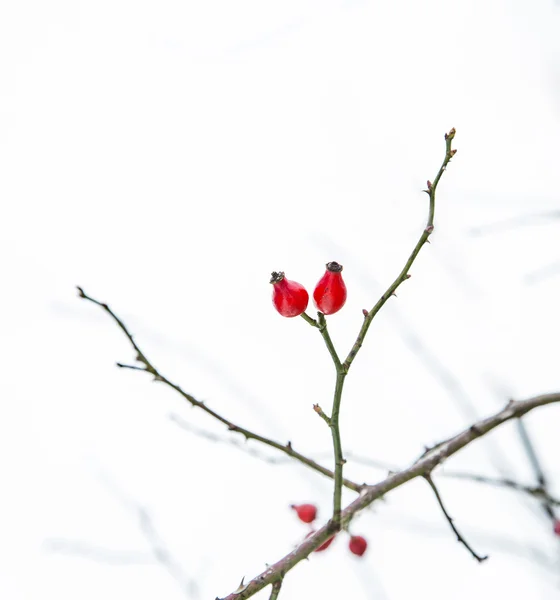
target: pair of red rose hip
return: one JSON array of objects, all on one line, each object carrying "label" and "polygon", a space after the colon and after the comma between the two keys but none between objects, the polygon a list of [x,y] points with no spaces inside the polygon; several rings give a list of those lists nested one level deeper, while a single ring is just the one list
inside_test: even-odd
[{"label": "pair of red rose hip", "polygon": [[[313,297],[317,309],[327,316],[336,313],[344,306],[347,296],[347,290],[342,277],[343,266],[334,261],[327,263],[324,274],[315,287]],[[289,280],[285,277],[284,272],[273,272],[270,282],[273,286],[272,300],[277,311],[284,317],[295,317],[300,315],[306,310],[309,300],[309,295],[304,286],[294,281]]]},{"label": "pair of red rose hip", "polygon": [[[317,507],[312,504],[302,504],[300,505],[292,505],[291,507],[296,513],[298,517],[302,522],[310,524],[317,518]],[[367,548],[367,540],[362,536],[351,535],[349,543],[349,548],[352,553],[358,556],[363,556]],[[334,536],[327,540],[314,551],[319,552],[326,550],[330,546],[334,539]],[[307,535],[306,538],[313,534],[315,530],[311,530]]]}]

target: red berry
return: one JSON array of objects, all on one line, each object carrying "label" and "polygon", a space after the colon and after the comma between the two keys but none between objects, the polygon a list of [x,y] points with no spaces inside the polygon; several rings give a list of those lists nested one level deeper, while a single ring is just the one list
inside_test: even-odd
[{"label": "red berry", "polygon": [[325,541],[325,542],[316,549],[315,552],[320,552],[325,550],[331,545],[334,540],[334,536]]},{"label": "red berry", "polygon": [[273,286],[273,290],[272,301],[277,311],[284,317],[295,317],[301,315],[307,307],[309,299],[308,293],[302,285],[296,282],[286,279],[283,272],[273,272],[270,282]]},{"label": "red berry", "polygon": [[[335,535],[334,537],[333,535],[332,537],[328,539],[322,544],[317,548],[313,551],[316,552],[320,552],[325,550],[331,545],[334,540]],[[305,540],[306,539],[315,533],[315,530],[311,530],[306,536]]]},{"label": "red berry", "polygon": [[347,297],[347,290],[341,274],[343,267],[336,262],[329,262],[326,266],[326,272],[316,285],[313,295],[315,304],[320,311],[326,315],[334,314],[340,310],[345,304]]},{"label": "red berry", "polygon": [[349,543],[349,548],[352,553],[358,556],[362,556],[366,552],[367,546],[367,542],[364,537],[360,536],[352,536]]},{"label": "red berry", "polygon": [[317,513],[317,509],[315,505],[309,504],[304,504],[300,505],[292,505],[291,508],[295,510],[300,520],[306,523],[310,523],[316,519]]},{"label": "red berry", "polygon": [[556,519],[555,518],[554,523],[553,530],[556,535],[559,536],[560,536],[560,520]]}]

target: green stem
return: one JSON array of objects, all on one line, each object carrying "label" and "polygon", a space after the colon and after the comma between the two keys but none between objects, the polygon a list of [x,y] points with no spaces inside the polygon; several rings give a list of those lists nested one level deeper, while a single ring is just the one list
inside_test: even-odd
[{"label": "green stem", "polygon": [[329,333],[325,316],[322,312],[318,312],[318,319],[316,321],[303,312],[302,317],[313,326],[318,328],[324,340],[326,346],[331,356],[336,372],[336,380],[333,403],[332,413],[330,417],[326,415],[318,404],[314,404],[314,409],[330,428],[333,442],[334,456],[334,480],[333,503],[333,514],[332,521],[336,529],[340,529],[340,521],[342,488],[344,483],[343,472],[343,467],[345,462],[343,455],[339,423],[339,418],[343,386],[346,375],[346,371],[337,353]]},{"label": "green stem", "polygon": [[324,340],[328,350],[330,354],[334,364],[337,371],[341,370],[342,364],[329,334],[325,317],[324,313],[318,312],[318,324],[319,330]]},{"label": "green stem", "polygon": [[339,423],[339,418],[343,387],[346,374],[341,368],[337,368],[337,373],[332,413],[330,419],[330,424],[333,442],[335,463],[334,470],[333,514],[333,521],[337,527],[340,526],[341,502],[343,479],[343,468],[345,461],[343,457]]},{"label": "green stem", "polygon": [[433,231],[434,225],[435,203],[435,195],[438,184],[448,164],[457,151],[450,147],[456,131],[453,129],[445,135],[446,147],[446,152],[445,157],[433,183],[428,181],[428,188],[426,192],[429,196],[429,211],[427,224],[405,265],[397,277],[366,316],[353,346],[343,364],[343,368],[347,372],[359,351],[373,319],[400,285],[409,277],[409,271],[415,259]]}]

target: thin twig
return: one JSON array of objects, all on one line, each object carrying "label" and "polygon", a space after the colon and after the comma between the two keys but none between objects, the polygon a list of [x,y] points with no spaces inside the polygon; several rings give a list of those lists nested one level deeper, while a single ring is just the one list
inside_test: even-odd
[{"label": "thin twig", "polygon": [[[490,417],[483,419],[442,443],[437,445],[437,449],[428,453],[406,469],[390,475],[377,484],[365,487],[360,496],[344,509],[341,514],[341,524],[345,525],[358,513],[386,494],[416,478],[430,474],[435,467],[473,442],[506,422],[523,416],[536,408],[560,402],[560,392],[533,397],[523,401],[510,401],[504,409]],[[285,574],[308,556],[332,535],[332,524],[330,522],[301,543],[297,548],[269,567],[263,572],[247,583],[247,587],[241,593],[228,595],[222,600],[245,600],[277,580],[280,574]]]},{"label": "thin twig", "polygon": [[540,486],[531,486],[523,484],[511,479],[490,477],[471,473],[451,472],[443,472],[439,475],[450,478],[467,480],[494,486],[497,487],[504,487],[510,489],[532,496],[537,499],[542,500],[546,500],[551,506],[560,506],[560,500],[550,495],[546,489]]},{"label": "thin twig", "polygon": [[[278,450],[316,471],[334,480],[335,473],[304,455],[294,450],[290,442],[285,445],[255,433],[234,423],[207,406],[204,402],[198,400],[186,392],[178,385],[172,382],[163,375],[158,370],[148,359],[134,340],[132,335],[124,323],[112,310],[109,306],[87,295],[82,288],[78,287],[79,297],[89,301],[100,307],[109,314],[123,332],[132,345],[136,353],[136,358],[144,367],[116,363],[120,368],[144,371],[152,375],[155,380],[163,383],[177,392],[193,406],[201,409],[206,413],[227,426],[228,430],[241,434],[247,439],[253,439],[261,443]],[[344,478],[342,483],[346,487],[358,493],[364,487]]]},{"label": "thin twig", "polygon": [[409,278],[409,271],[413,263],[421,249],[427,241],[434,229],[435,197],[436,190],[440,180],[449,163],[457,151],[451,147],[455,134],[455,128],[445,135],[446,147],[445,157],[433,183],[428,181],[426,193],[429,195],[429,212],[427,224],[418,241],[401,272],[365,317],[364,321],[356,340],[346,359],[343,364],[344,369],[347,372],[359,351],[372,321],[377,314],[402,283]]},{"label": "thin twig", "polygon": [[[534,447],[524,422],[520,418],[517,423],[519,433],[536,477],[540,488],[547,492],[547,481]],[[542,505],[548,517],[554,521],[555,519],[555,514],[545,495]]]},{"label": "thin twig", "polygon": [[440,494],[430,475],[424,475],[424,477],[432,489],[435,495],[439,505],[444,515],[450,526],[456,535],[459,542],[465,546],[465,547],[478,562],[482,562],[488,558],[488,555],[482,556],[476,553],[459,531],[455,525],[453,519],[447,511],[444,505]]}]

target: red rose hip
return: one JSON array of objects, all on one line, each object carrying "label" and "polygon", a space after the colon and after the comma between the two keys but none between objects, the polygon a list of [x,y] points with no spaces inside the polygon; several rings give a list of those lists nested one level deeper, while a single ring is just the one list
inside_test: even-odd
[{"label": "red rose hip", "polygon": [[367,542],[364,537],[360,536],[352,536],[349,543],[349,548],[352,553],[358,556],[362,556],[366,552],[367,546]]},{"label": "red rose hip", "polygon": [[306,523],[310,523],[316,519],[317,513],[317,509],[315,505],[309,504],[303,504],[301,505],[292,505],[291,508],[296,511],[297,515],[302,522]]},{"label": "red rose hip", "polygon": [[347,290],[341,274],[343,269],[342,265],[333,261],[326,264],[326,272],[316,285],[313,295],[315,304],[319,311],[326,315],[330,315],[339,311],[345,304],[347,297]]},{"label": "red rose hip", "polygon": [[284,272],[273,272],[270,282],[273,286],[272,301],[277,311],[284,317],[295,317],[301,315],[307,307],[309,299],[308,291],[300,284],[285,278]]},{"label": "red rose hip", "polygon": [[560,536],[560,520],[556,519],[554,520],[553,529],[554,533],[558,536]]},{"label": "red rose hip", "polygon": [[313,552],[321,552],[325,550],[331,545],[334,540],[334,536],[328,539]]},{"label": "red rose hip", "polygon": [[[313,551],[316,552],[321,552],[325,550],[331,545],[334,540],[335,536],[333,535],[317,548]],[[315,530],[311,530],[306,536],[305,540],[315,533]]]}]

